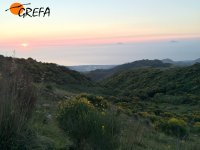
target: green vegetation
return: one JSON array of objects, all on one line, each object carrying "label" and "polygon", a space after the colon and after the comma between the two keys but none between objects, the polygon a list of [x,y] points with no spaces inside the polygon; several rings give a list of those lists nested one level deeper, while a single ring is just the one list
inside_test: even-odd
[{"label": "green vegetation", "polygon": [[200,74],[200,65],[196,64],[190,67],[174,68],[157,60],[151,61],[145,60],[120,66],[106,78],[98,74],[102,81],[98,82],[94,82],[78,72],[72,71],[67,68],[54,64],[37,62],[30,58],[26,60],[25,59],[7,58],[0,55],[0,149],[41,150],[75,150],[79,149],[88,150],[147,150],[198,150],[200,146],[200,82],[199,78]]},{"label": "green vegetation", "polygon": [[121,65],[115,67],[111,69],[104,69],[106,70],[101,69],[95,70],[85,74],[88,77],[95,81],[100,81],[109,77],[110,77],[116,73],[123,71],[129,70],[130,69],[147,68],[167,68],[172,66],[171,64],[167,63],[163,63],[162,61],[158,60],[139,60],[141,61],[136,61],[134,62]]},{"label": "green vegetation", "polygon": [[[113,95],[132,97],[136,96],[144,100],[148,101],[148,100],[157,96],[156,100],[160,102],[168,102],[170,99],[174,99],[174,103],[177,103],[177,101],[181,104],[186,104],[190,103],[194,104],[199,101],[198,97],[200,93],[199,94],[200,88],[200,78],[199,80],[200,72],[200,65],[197,64],[190,67],[183,68],[161,69],[156,69],[150,68],[144,69],[130,70],[119,73],[103,81],[103,85],[111,90]],[[180,97],[184,95],[187,98]],[[159,96],[161,98],[158,100]],[[175,97],[173,98],[173,96],[177,96]],[[183,99],[181,100],[178,99]]]},{"label": "green vegetation", "polygon": [[31,142],[32,140],[33,142],[36,137],[33,132],[30,128],[28,124],[36,101],[36,96],[34,88],[31,83],[29,78],[25,75],[23,74],[21,69],[17,70],[8,66],[5,66],[9,68],[5,68],[3,68],[7,70],[2,73],[1,72],[0,85],[0,149],[25,149],[30,148],[33,146]]},{"label": "green vegetation", "polygon": [[121,108],[127,115],[144,120],[155,129],[168,135],[187,140],[190,136],[199,136],[198,129],[198,125],[200,113],[199,106],[200,108],[200,82],[199,78],[200,74],[200,67],[199,63],[189,67],[179,68],[158,69],[152,68],[148,68],[132,69],[125,71],[120,72],[102,81],[101,84],[107,89],[105,93],[113,104]]},{"label": "green vegetation", "polygon": [[163,129],[161,130],[170,135],[173,135],[177,137],[183,139],[181,138],[186,138],[188,136],[187,125],[185,121],[180,119],[174,118],[169,119],[167,122],[165,122],[161,123],[159,128]]},{"label": "green vegetation", "polygon": [[94,108],[94,106],[85,98],[81,98],[79,99],[69,100],[64,102],[59,105],[59,112],[57,118],[61,127],[69,136],[72,140],[74,144],[74,148],[78,150],[86,150],[90,149],[105,150],[116,149],[118,145],[118,135],[120,130],[119,128],[119,124],[115,118],[114,116],[110,116],[107,112],[100,112]]},{"label": "green vegetation", "polygon": [[60,88],[64,88],[69,91],[77,92],[86,90],[86,92],[91,89],[95,87],[94,83],[90,81],[90,79],[79,73],[75,71],[70,70],[67,68],[63,66],[59,66],[55,64],[51,63],[42,63],[32,59],[33,58],[23,59],[19,59],[8,57],[6,57],[0,56],[0,71],[4,64],[4,62],[6,62],[10,65],[10,67],[14,60],[16,66],[23,68],[24,72],[27,72],[32,79],[35,83],[42,83],[46,84],[50,87],[53,86],[57,86]]}]

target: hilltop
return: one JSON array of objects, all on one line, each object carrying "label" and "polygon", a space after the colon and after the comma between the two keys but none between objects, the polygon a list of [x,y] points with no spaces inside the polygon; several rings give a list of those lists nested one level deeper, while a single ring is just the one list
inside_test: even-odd
[{"label": "hilltop", "polygon": [[38,62],[32,58],[24,59],[15,58],[0,56],[0,69],[2,72],[3,68],[2,68],[4,64],[5,64],[9,66],[21,68],[25,72],[30,76],[35,83],[51,84],[59,86],[64,88],[77,90],[80,89],[85,89],[95,87],[95,83],[94,83],[87,77],[78,72],[65,67],[66,66],[61,66],[56,64],[50,63],[46,63]]},{"label": "hilltop", "polygon": [[163,63],[162,61],[158,60],[138,60],[140,61],[135,61],[133,62],[120,65],[117,66],[111,69],[107,69],[105,70],[101,69],[93,71],[90,72],[85,74],[85,75],[95,81],[99,81],[108,77],[112,76],[112,75],[121,71],[124,71],[129,69],[146,68],[167,68],[171,66],[171,64],[167,63]]},{"label": "hilltop", "polygon": [[176,66],[181,66],[181,67],[194,65],[196,63],[200,63],[200,58],[194,60],[180,61],[176,61],[169,59],[163,59],[162,62],[164,63],[168,63],[172,64]]}]

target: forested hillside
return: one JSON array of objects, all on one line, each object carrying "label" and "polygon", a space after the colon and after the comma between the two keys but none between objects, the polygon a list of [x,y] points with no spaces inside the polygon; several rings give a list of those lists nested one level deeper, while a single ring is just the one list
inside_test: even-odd
[{"label": "forested hillside", "polygon": [[[189,131],[197,134],[196,126],[199,124],[200,120],[200,64],[195,64],[195,65],[188,67],[162,69],[154,68],[148,68],[132,69],[114,74],[114,75],[102,81],[101,84],[107,89],[106,92],[107,95],[113,95],[109,98],[113,103],[121,108],[128,114],[137,118],[142,118],[152,125],[156,129],[167,134],[174,135],[182,137],[187,137]],[[181,130],[178,133],[177,130]],[[178,128],[175,130],[173,129]]]},{"label": "forested hillside", "polygon": [[144,100],[147,100],[154,97],[156,94],[175,95],[183,95],[185,94],[190,95],[188,94],[199,95],[200,93],[200,64],[196,64],[190,67],[164,69],[166,70],[160,69],[150,68],[133,70],[133,69],[121,72],[110,77],[101,82],[103,83],[102,84],[109,89],[110,88],[112,95],[126,96],[130,97],[137,96]]}]

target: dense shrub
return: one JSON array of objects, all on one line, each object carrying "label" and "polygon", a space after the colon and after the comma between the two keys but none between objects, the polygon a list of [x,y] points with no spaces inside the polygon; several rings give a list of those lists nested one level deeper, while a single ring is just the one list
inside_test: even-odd
[{"label": "dense shrub", "polygon": [[74,143],[74,149],[81,150],[87,149],[106,150],[112,150],[117,148],[118,144],[118,134],[120,130],[119,125],[119,124],[115,118],[115,117],[104,112],[100,112],[85,98],[79,98],[81,99],[76,99],[68,101],[66,101],[60,104],[59,107],[57,118],[60,126],[70,137]]},{"label": "dense shrub", "polygon": [[182,139],[187,137],[188,135],[188,131],[186,122],[184,120],[175,118],[172,118],[167,121],[162,120],[159,124],[158,127],[160,129],[166,133],[170,135],[175,136]]}]

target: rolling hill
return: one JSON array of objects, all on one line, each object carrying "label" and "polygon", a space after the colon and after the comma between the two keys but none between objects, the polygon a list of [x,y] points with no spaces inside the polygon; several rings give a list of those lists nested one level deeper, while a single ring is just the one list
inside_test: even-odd
[{"label": "rolling hill", "polygon": [[176,66],[182,66],[182,67],[186,66],[190,66],[195,64],[196,63],[200,63],[200,58],[197,58],[199,59],[184,61],[174,61],[170,59],[163,59],[162,62],[164,63],[168,63],[172,64]]},{"label": "rolling hill", "polygon": [[108,77],[112,76],[112,75],[121,71],[124,71],[129,69],[146,68],[152,67],[153,68],[167,68],[171,66],[171,64],[167,63],[163,63],[162,61],[158,60],[141,60],[137,61],[130,63],[125,64],[114,67],[115,68],[105,70],[101,69],[93,71],[90,72],[85,74],[85,75],[95,81],[99,81]]},{"label": "rolling hill", "polygon": [[32,59],[32,58],[25,59],[21,59],[8,57],[0,56],[0,69],[1,71],[7,66],[22,68],[22,70],[26,72],[31,76],[32,80],[36,83],[42,83],[40,82],[47,83],[53,83],[58,85],[67,86],[74,85],[87,87],[88,86],[94,86],[93,82],[88,78],[76,71],[71,70],[63,66],[60,66],[56,64],[51,63],[47,63],[37,62],[37,61]]},{"label": "rolling hill", "polygon": [[132,69],[120,72],[106,79],[101,82],[113,95],[133,97],[136,96],[144,100],[147,100],[153,98],[157,95],[161,94],[166,95],[180,96],[187,95],[187,96],[191,94],[192,95],[198,99],[199,99],[200,93],[200,64],[195,64],[195,65],[187,67],[175,68],[162,69],[156,68]]}]

